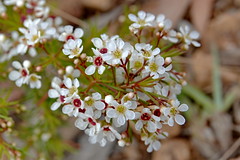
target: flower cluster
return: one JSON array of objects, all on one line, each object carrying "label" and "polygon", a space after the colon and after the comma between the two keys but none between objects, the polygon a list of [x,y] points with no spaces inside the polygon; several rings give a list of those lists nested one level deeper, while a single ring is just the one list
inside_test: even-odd
[{"label": "flower cluster", "polygon": [[[85,48],[82,38],[84,34],[83,28],[75,28],[71,25],[61,26],[61,18],[49,16],[49,9],[45,5],[45,0],[5,0],[0,5],[0,13],[5,13],[6,7],[2,4],[9,5],[13,5],[21,9],[22,5],[27,8],[22,12],[27,14],[22,17],[22,24],[17,31],[12,32],[8,35],[0,34],[0,49],[4,54],[0,58],[0,62],[6,61],[17,55],[25,55],[27,52],[32,57],[38,56],[40,48],[50,59],[39,66],[32,67],[35,71],[39,72],[46,68],[45,63],[50,62],[57,67],[59,75],[54,77],[51,82],[51,87],[48,91],[48,96],[56,100],[50,107],[53,111],[61,108],[63,113],[71,117],[76,117],[75,126],[87,134],[91,143],[98,143],[102,146],[117,139],[120,146],[128,145],[132,140],[130,132],[134,134],[139,134],[147,147],[147,151],[151,152],[160,148],[161,144],[160,140],[167,137],[167,133],[161,129],[166,125],[173,126],[175,122],[180,125],[185,124],[185,119],[180,113],[188,110],[188,106],[179,102],[177,95],[181,93],[182,86],[186,84],[184,78],[185,74],[174,70],[171,57],[182,53],[192,45],[196,47],[201,46],[196,40],[200,35],[195,31],[190,30],[189,26],[181,26],[179,32],[172,29],[170,20],[166,19],[164,15],[154,15],[140,10],[137,15],[129,14],[129,19],[133,22],[129,27],[130,31],[136,36],[136,41],[126,41],[118,35],[112,36],[105,34],[91,39],[92,47],[90,51],[83,52]],[[15,82],[19,88],[24,84],[29,84],[31,88],[40,88],[42,77],[29,71],[31,65],[30,61],[26,60],[22,64],[16,60],[11,65],[17,70],[12,70],[9,75],[9,79]],[[61,45],[56,49],[47,49],[45,44],[52,40]],[[66,65],[61,65],[55,58],[60,60],[67,61]],[[120,133],[120,127],[126,130]],[[55,53],[57,49],[60,53]]]},{"label": "flower cluster", "polygon": [[[141,138],[148,147],[146,151],[151,152],[160,148],[160,140],[166,137],[168,134],[162,131],[162,127],[165,125],[173,126],[175,122],[180,125],[185,124],[185,119],[180,113],[188,110],[188,106],[179,102],[176,96],[181,92],[181,88],[185,83],[184,79],[184,74],[176,71],[172,68],[172,61],[170,57],[165,57],[161,56],[161,49],[149,43],[139,42],[133,44],[126,42],[118,36],[109,36],[104,34],[91,40],[94,47],[92,48],[93,56],[87,56],[82,53],[83,49],[81,38],[83,34],[83,30],[76,28],[73,32],[73,28],[69,26],[65,26],[64,32],[60,35],[59,40],[65,42],[62,52],[70,58],[74,60],[75,69],[82,73],[79,78],[64,75],[62,79],[55,77],[52,81],[52,89],[49,90],[48,94],[50,98],[58,98],[52,105],[50,109],[55,110],[61,107],[64,114],[76,117],[75,126],[89,135],[89,141],[92,143],[98,143],[102,146],[106,145],[107,141],[113,142],[116,138],[121,146],[128,145],[130,141],[129,132],[129,128],[134,127],[133,129],[141,135]],[[164,15],[160,15],[155,19],[154,15],[140,11],[137,16],[130,14],[129,17],[134,23],[129,27],[132,31],[134,27],[134,34],[139,34],[140,30],[146,29],[149,27],[158,27],[157,33],[159,33],[161,38],[177,45],[182,49],[183,46],[192,44],[198,46],[194,38],[196,38],[196,31],[182,30],[178,33],[170,29],[171,25],[170,21],[165,19]],[[119,133],[119,127],[124,127],[126,131]],[[87,79],[87,84],[84,80],[82,79]]]}]

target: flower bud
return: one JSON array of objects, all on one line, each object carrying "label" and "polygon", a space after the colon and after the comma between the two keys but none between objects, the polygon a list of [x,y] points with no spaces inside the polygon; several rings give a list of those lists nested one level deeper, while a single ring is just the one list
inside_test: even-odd
[{"label": "flower bud", "polygon": [[61,75],[65,72],[61,69],[59,69],[58,72],[59,75]]},{"label": "flower bud", "polygon": [[74,62],[75,65],[79,63],[79,59],[75,59]]},{"label": "flower bud", "polygon": [[82,53],[80,56],[81,59],[83,60],[87,57],[86,54],[87,53]]},{"label": "flower bud", "polygon": [[26,60],[23,62],[23,66],[27,68],[29,68],[31,66],[31,62],[28,60]]},{"label": "flower bud", "polygon": [[132,92],[129,92],[131,93],[127,93],[129,94],[127,95],[129,99],[131,99],[136,95]]},{"label": "flower bud", "polygon": [[37,72],[39,72],[43,69],[42,68],[41,66],[37,66],[36,69]]}]

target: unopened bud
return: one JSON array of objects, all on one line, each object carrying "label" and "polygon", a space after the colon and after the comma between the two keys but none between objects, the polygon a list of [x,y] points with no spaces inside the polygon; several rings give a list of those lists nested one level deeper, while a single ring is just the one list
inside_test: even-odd
[{"label": "unopened bud", "polygon": [[66,73],[68,73],[69,74],[73,72],[74,68],[71,66],[67,66],[66,69]]},{"label": "unopened bud", "polygon": [[13,125],[12,121],[8,121],[7,124],[8,127],[11,127]]},{"label": "unopened bud", "polygon": [[37,66],[36,69],[37,72],[40,72],[42,70],[42,66]]},{"label": "unopened bud", "polygon": [[79,59],[75,59],[74,62],[75,65],[79,63]]},{"label": "unopened bud", "polygon": [[132,92],[129,92],[131,93],[127,93],[129,94],[127,95],[129,99],[131,99],[136,95]]},{"label": "unopened bud", "polygon": [[31,66],[31,62],[28,60],[26,60],[23,62],[23,66],[27,68],[29,68]]},{"label": "unopened bud", "polygon": [[166,57],[165,62],[166,65],[170,65],[168,64],[172,63],[172,61],[171,57]]},{"label": "unopened bud", "polygon": [[65,72],[61,69],[59,69],[58,72],[59,75],[61,75]]},{"label": "unopened bud", "polygon": [[83,60],[87,57],[86,54],[87,53],[82,53],[80,56],[81,59]]}]

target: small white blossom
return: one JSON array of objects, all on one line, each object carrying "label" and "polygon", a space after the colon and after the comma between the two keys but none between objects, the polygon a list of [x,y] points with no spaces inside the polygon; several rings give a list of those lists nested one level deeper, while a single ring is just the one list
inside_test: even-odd
[{"label": "small white blossom", "polygon": [[126,120],[133,120],[135,117],[135,112],[129,109],[131,108],[135,108],[138,106],[132,106],[132,103],[129,101],[125,103],[121,104],[120,105],[117,101],[113,100],[111,103],[111,105],[115,108],[108,108],[106,113],[109,118],[113,118],[113,122],[116,127],[119,127],[125,124],[126,122]]},{"label": "small white blossom", "polygon": [[70,58],[78,57],[82,52],[83,48],[82,44],[82,40],[80,39],[72,40],[74,39],[69,39],[64,45],[64,46],[63,50],[62,50],[65,55],[68,55],[69,59]]},{"label": "small white blossom", "polygon": [[137,16],[133,14],[129,14],[128,16],[130,20],[134,22],[131,26],[134,28],[138,28],[146,26],[152,26],[152,23],[155,18],[155,16],[153,14],[147,13],[143,11],[139,11],[138,14],[138,16]]},{"label": "small white blossom", "polygon": [[181,25],[179,29],[180,31],[179,38],[185,43],[187,48],[188,48],[188,46],[192,44],[192,45],[196,47],[200,47],[201,45],[200,43],[196,41],[199,37],[200,36],[198,32],[196,31],[191,31],[189,26],[187,25],[182,25],[182,27]]},{"label": "small white blossom", "polygon": [[64,26],[62,34],[59,36],[59,40],[64,42],[64,41],[66,42],[71,39],[74,40],[76,40],[82,37],[84,33],[82,29],[81,28],[77,28],[74,30],[73,26],[69,25],[65,26]]},{"label": "small white blossom", "polygon": [[169,117],[168,121],[168,125],[171,126],[175,125],[174,124],[174,119],[177,124],[182,125],[185,123],[185,119],[181,114],[180,116],[180,112],[186,112],[188,110],[188,106],[185,104],[181,104],[180,106],[180,102],[178,100],[174,100],[172,104],[173,106],[166,108],[163,109],[163,111],[164,115]]},{"label": "small white blossom", "polygon": [[150,59],[154,57],[154,56],[159,54],[160,53],[160,49],[158,48],[154,48],[156,49],[152,50],[152,46],[149,44],[141,43],[137,43],[135,46],[135,47],[138,52],[139,53],[145,58]]},{"label": "small white blossom", "polygon": [[140,119],[136,122],[135,126],[136,130],[141,130],[144,126],[145,125],[147,130],[152,133],[155,132],[156,132],[156,130],[161,128],[161,126],[157,125],[160,123],[155,123],[155,121],[158,122],[160,121],[160,119],[157,115],[156,117],[154,114],[153,115],[149,108],[144,108],[141,113],[137,112],[136,113],[136,119]]},{"label": "small white blossom", "polygon": [[73,96],[71,99],[64,100],[66,101],[63,103],[71,103],[69,104],[65,104],[62,109],[62,112],[65,114],[69,114],[67,115],[72,116],[72,115],[76,117],[77,117],[79,112],[79,108],[83,108],[84,104],[83,102],[78,95]]},{"label": "small white blossom", "polygon": [[40,82],[41,76],[34,74],[30,74],[28,78],[29,80],[28,81],[31,89],[32,88],[37,88],[37,89],[41,88],[41,80]]},{"label": "small white blossom", "polygon": [[159,55],[149,60],[148,66],[145,66],[145,70],[142,72],[150,72],[150,76],[154,76],[151,78],[155,79],[158,79],[160,76],[161,75],[165,72],[165,68],[163,67],[164,61],[163,57],[162,57]]},{"label": "small white blossom", "polygon": [[21,88],[22,84],[26,84],[28,83],[29,69],[28,71],[29,65],[30,62],[27,60],[26,59],[23,63],[23,67],[18,61],[14,61],[12,62],[12,66],[16,69],[18,70],[14,70],[10,72],[9,77],[10,80],[15,81],[16,85]]},{"label": "small white blossom", "polygon": [[61,95],[65,96],[65,101],[70,101],[72,98],[78,94],[78,88],[80,85],[80,84],[78,80],[79,79],[74,78],[76,79],[72,80],[69,78],[67,78],[63,80],[63,84],[64,84],[66,88],[61,88]]},{"label": "small white blossom", "polygon": [[95,56],[94,55],[93,59],[88,60],[91,62],[93,62],[93,64],[88,66],[85,71],[85,72],[87,75],[91,75],[95,73],[96,69],[98,69],[98,73],[100,74],[104,74],[103,73],[105,69],[105,66],[103,65],[104,63],[103,59],[99,51],[97,50],[95,50],[93,49]]}]

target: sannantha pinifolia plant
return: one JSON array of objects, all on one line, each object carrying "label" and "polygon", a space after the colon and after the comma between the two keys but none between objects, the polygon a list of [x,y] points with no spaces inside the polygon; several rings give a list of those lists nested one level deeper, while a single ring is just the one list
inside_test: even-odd
[{"label": "sannantha pinifolia plant", "polygon": [[[184,77],[185,73],[179,72],[173,69],[171,57],[179,55],[185,52],[192,45],[199,48],[200,44],[195,40],[199,38],[198,32],[190,30],[189,26],[180,26],[179,32],[172,29],[171,21],[167,19],[162,14],[157,16],[140,10],[137,15],[129,14],[128,17],[133,23],[128,27],[135,38],[130,38],[130,42],[124,41],[119,35],[111,36],[106,34],[90,39],[92,43],[92,50],[84,52],[84,43],[82,39],[84,34],[83,29],[74,27],[70,25],[62,26],[60,17],[49,16],[49,9],[44,5],[46,1],[28,0],[5,0],[4,3],[0,3],[0,9],[3,19],[7,17],[6,13],[7,9],[6,5],[14,5],[14,9],[20,13],[20,23],[18,28],[7,35],[0,34],[1,48],[3,54],[0,58],[1,62],[8,61],[15,57],[21,57],[23,62],[15,61],[11,62],[14,69],[9,74],[9,79],[15,82],[19,88],[24,84],[28,85],[32,88],[40,89],[49,84],[41,85],[48,77],[49,67],[52,62],[56,70],[58,70],[58,75],[53,78],[48,92],[48,96],[57,100],[52,105],[48,104],[52,111],[60,108],[64,114],[72,117],[76,117],[75,126],[89,135],[89,141],[92,143],[98,143],[104,147],[109,140],[111,142],[117,139],[120,146],[129,145],[133,137],[132,130],[138,131],[147,148],[148,153],[159,149],[161,144],[160,140],[167,137],[167,133],[162,131],[163,125],[173,126],[175,122],[180,125],[185,124],[185,119],[180,113],[188,110],[188,105],[179,103],[177,96],[181,91],[182,85],[186,84]],[[46,58],[42,63],[38,57],[41,55]],[[29,53],[30,57],[26,60],[26,53]],[[35,60],[34,65],[30,62]]]}]

